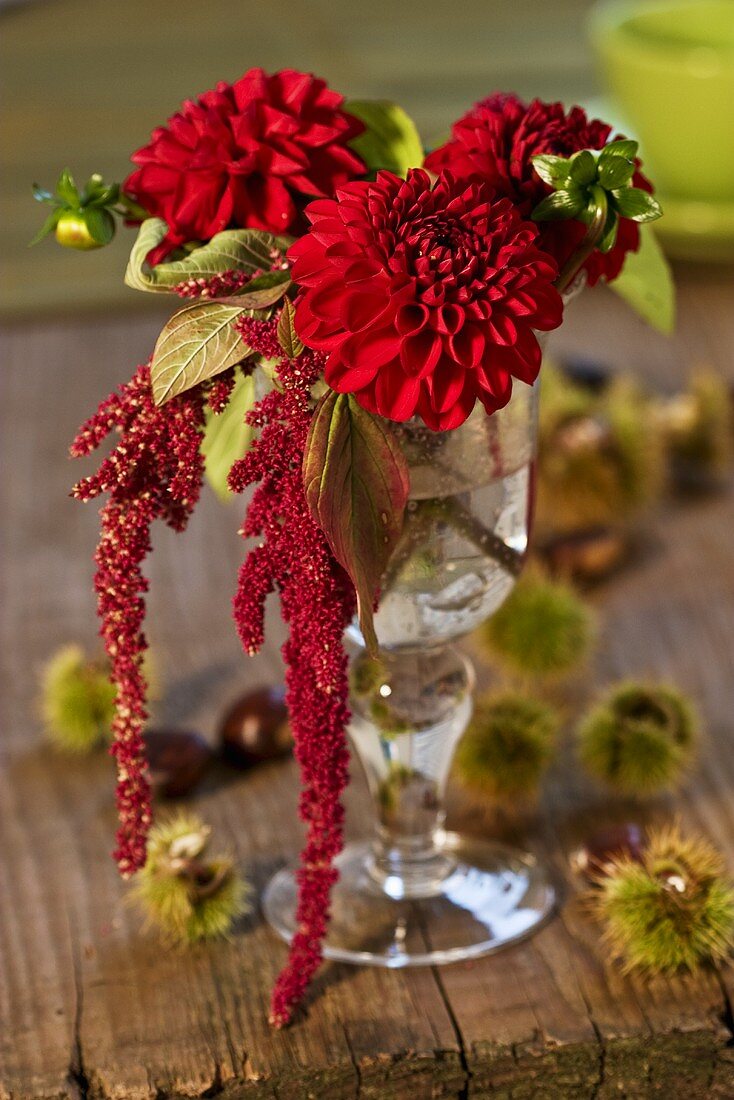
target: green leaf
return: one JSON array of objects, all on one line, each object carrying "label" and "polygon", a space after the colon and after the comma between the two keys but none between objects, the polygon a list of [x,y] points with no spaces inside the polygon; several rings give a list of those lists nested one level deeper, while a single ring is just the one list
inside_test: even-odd
[{"label": "green leaf", "polygon": [[623,156],[612,156],[599,165],[599,182],[606,190],[613,190],[627,185],[631,180],[635,170],[635,162]]},{"label": "green leaf", "polygon": [[616,213],[612,207],[609,207],[606,220],[603,234],[597,245],[598,250],[604,254],[608,253],[613,248],[617,238],[618,226],[618,219]]},{"label": "green leaf", "polygon": [[545,183],[555,188],[560,183],[564,182],[569,178],[570,164],[567,159],[550,154],[544,154],[532,157],[532,162],[536,172]]},{"label": "green leaf", "polygon": [[277,327],[277,334],[278,340],[288,360],[295,360],[304,350],[304,346],[295,329],[295,311],[292,302],[286,297],[283,304]]},{"label": "green leaf", "polygon": [[351,578],[356,591],[361,629],[368,651],[374,655],[379,648],[373,622],[373,607],[389,558],[401,534],[410,481],[407,462],[395,437],[387,422],[377,418],[362,408],[351,394],[338,394],[330,390],[318,403],[306,442],[303,465],[304,486],[310,511],[323,531],[335,556]]},{"label": "green leaf", "polygon": [[34,183],[32,186],[33,196],[36,201],[46,203],[54,203],[57,201],[50,192],[40,187],[38,184]]},{"label": "green leaf", "polygon": [[588,150],[582,150],[573,155],[570,161],[570,177],[576,183],[582,186],[588,185],[594,182],[597,176],[597,161],[593,154]]},{"label": "green leaf", "polygon": [[640,222],[647,222],[655,220],[662,216],[662,209],[656,199],[646,191],[639,188],[630,187],[612,191],[612,195],[616,208],[621,216]]},{"label": "green leaf", "polygon": [[[185,258],[151,267],[146,260],[151,250],[161,243],[167,232],[167,225],[162,219],[148,218],[142,224],[130,256],[125,276],[125,283],[132,288],[157,293],[167,293],[187,279],[208,278],[228,270],[263,271],[270,274],[274,252],[283,252],[287,246],[287,240],[258,230],[228,230],[215,235],[209,242],[192,250]],[[289,277],[286,272],[275,272],[285,280]]]},{"label": "green leaf", "polygon": [[87,207],[82,210],[82,216],[92,238],[98,245],[105,245],[111,242],[115,234],[116,227],[114,219],[108,211],[94,207]]},{"label": "green leaf", "polygon": [[107,189],[102,176],[95,172],[88,180],[81,193],[81,201],[82,205],[86,205],[93,200]]},{"label": "green leaf", "polygon": [[604,146],[599,155],[599,163],[603,164],[607,159],[619,156],[629,159],[634,160],[638,151],[638,141],[627,139],[620,139]]},{"label": "green leaf", "polygon": [[46,219],[42,226],[29,243],[28,248],[38,243],[55,230],[59,220],[64,212],[62,208],[57,208],[52,211]]},{"label": "green leaf", "polygon": [[260,311],[265,310],[280,300],[286,293],[290,285],[290,279],[287,272],[267,272],[257,277],[229,296],[212,299],[212,301],[240,307],[244,310],[253,311]]},{"label": "green leaf", "polygon": [[160,405],[205,380],[240,362],[247,352],[232,324],[247,311],[243,307],[220,302],[197,302],[175,313],[163,328],[155,347],[151,364],[151,383],[155,402]]},{"label": "green leaf", "polygon": [[231,495],[227,483],[228,474],[234,462],[245,454],[251,443],[256,430],[245,422],[245,415],[255,402],[255,381],[251,375],[245,376],[240,375],[236,381],[228,403],[223,412],[216,416],[209,410],[202,445],[207,479],[214,490],[221,499],[226,499]]},{"label": "green leaf", "polygon": [[666,335],[672,334],[675,326],[675,290],[671,270],[652,229],[644,225],[640,229],[640,247],[637,253],[629,252],[619,276],[608,285],[633,308],[644,320]]},{"label": "green leaf", "polygon": [[120,189],[118,184],[114,183],[106,186],[103,186],[101,190],[96,190],[90,194],[87,192],[86,197],[82,197],[82,206],[102,207],[115,205],[119,201]]},{"label": "green leaf", "polygon": [[388,169],[404,179],[409,169],[422,166],[424,158],[424,149],[414,122],[400,106],[389,101],[375,100],[345,102],[344,109],[362,121],[367,128],[363,133],[351,141],[352,148],[360,155],[371,170]]},{"label": "green leaf", "polygon": [[577,216],[584,209],[585,203],[584,192],[579,188],[557,190],[546,196],[533,210],[531,216],[534,221],[548,221],[569,219]]},{"label": "green leaf", "polygon": [[65,203],[74,208],[78,208],[80,200],[79,194],[73,179],[68,169],[64,169],[61,174],[57,183],[57,194]]}]

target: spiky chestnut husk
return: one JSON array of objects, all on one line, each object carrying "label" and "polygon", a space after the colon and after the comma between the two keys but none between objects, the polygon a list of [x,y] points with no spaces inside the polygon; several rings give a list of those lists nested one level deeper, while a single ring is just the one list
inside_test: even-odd
[{"label": "spiky chestnut husk", "polygon": [[664,468],[662,435],[650,410],[650,404],[632,378],[618,377],[597,396],[574,384],[551,364],[545,366],[540,414],[536,519],[538,533],[545,536],[603,525],[618,525],[658,494],[662,486]]},{"label": "spiky chestnut husk", "polygon": [[41,680],[40,706],[47,737],[52,744],[65,752],[81,754],[90,752],[110,739],[116,692],[109,678],[108,662],[90,660],[79,645],[70,644],[62,647],[53,654],[44,667]]},{"label": "spiky chestnut husk", "polygon": [[497,799],[534,795],[553,752],[554,739],[559,725],[559,717],[552,708],[537,700],[514,693],[486,697],[478,702],[474,715],[458,747],[455,760],[456,773],[463,785],[481,796]]},{"label": "spiky chestnut husk", "polygon": [[707,840],[698,836],[684,837],[677,825],[650,830],[641,863],[626,857],[613,860],[598,878],[589,903],[597,919],[604,925],[603,942],[622,961],[626,971],[641,969],[651,974],[695,969],[703,964],[720,961],[729,953],[734,942],[734,889],[726,876],[723,859]]},{"label": "spiky chestnut husk", "polygon": [[594,776],[624,794],[645,795],[676,787],[692,757],[699,723],[693,707],[683,694],[671,687],[629,681],[616,686],[583,719],[578,730],[578,746],[580,762]]},{"label": "spiky chestnut husk", "polygon": [[558,679],[576,670],[588,655],[595,635],[595,622],[591,611],[567,583],[548,579],[537,573],[528,573],[521,578],[507,599],[480,630],[480,636],[491,655],[511,672],[538,679]]},{"label": "spiky chestnut husk", "polygon": [[207,852],[211,831],[197,816],[183,813],[155,826],[149,836],[147,862],[136,877],[130,896],[140,905],[150,925],[155,926],[164,940],[172,944],[185,945],[226,935],[237,918],[249,910],[250,888],[237,873],[230,859],[220,855],[210,856]]},{"label": "spiky chestnut husk", "polygon": [[[112,740],[111,728],[115,713],[116,690],[110,679],[110,664],[106,657],[91,659],[78,644],[68,644],[57,650],[44,666],[41,677],[40,708],[48,741],[64,752],[79,754],[89,753]],[[149,686],[148,696],[151,701],[159,697],[159,692],[155,664],[147,652],[143,662]]]}]

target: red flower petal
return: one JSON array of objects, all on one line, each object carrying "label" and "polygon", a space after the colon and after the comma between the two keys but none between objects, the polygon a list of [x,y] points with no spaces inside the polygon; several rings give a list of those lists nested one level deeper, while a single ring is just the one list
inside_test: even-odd
[{"label": "red flower petal", "polygon": [[[426,157],[425,167],[434,173],[449,170],[458,178],[483,181],[491,186],[497,195],[509,198],[525,217],[550,191],[538,175],[533,165],[533,157],[544,152],[566,157],[582,149],[601,149],[613,138],[611,127],[598,120],[589,120],[581,108],[575,107],[566,113],[561,103],[545,103],[537,99],[528,105],[514,95],[496,94],[477,104],[453,126],[451,139]],[[608,254],[594,252],[585,264],[588,284],[593,286],[601,277],[611,281],[619,274],[627,252],[639,248],[639,227],[627,219],[621,219],[617,242]],[[542,224],[540,240],[542,248],[553,256],[559,267],[572,255],[586,232],[585,226],[575,220]],[[648,180],[638,170],[633,185],[652,190]]]},{"label": "red flower petal", "polygon": [[364,128],[360,122],[342,110],[343,98],[311,75],[287,69],[270,77],[260,69],[252,69],[232,85],[221,83],[195,101],[187,101],[165,126],[153,131],[149,144],[132,155],[138,167],[123,186],[150,214],[162,217],[169,224],[168,251],[173,241],[206,240],[229,225],[257,228],[280,234],[298,229],[307,197],[333,194],[336,188],[365,173],[365,163],[346,143]]},{"label": "red flower petal", "polygon": [[448,430],[465,421],[478,397],[489,411],[501,407],[510,398],[512,375],[533,380],[541,358],[533,327],[552,328],[561,318],[561,299],[552,285],[558,271],[554,262],[536,247],[537,228],[521,218],[508,200],[494,201],[486,186],[457,181],[446,173],[433,186],[426,172],[413,169],[405,180],[383,171],[372,184],[356,182],[339,189],[336,199],[317,202],[306,212],[314,227],[289,250],[294,279],[305,288],[296,301],[296,330],[307,345],[328,353],[324,377],[338,392],[354,392],[361,405],[376,413],[402,422],[417,412],[433,430]]},{"label": "red flower petal", "polygon": [[414,415],[420,392],[420,382],[416,379],[406,376],[398,364],[393,362],[378,373],[375,382],[375,393],[378,411],[384,416],[388,416],[397,421],[405,421]]},{"label": "red flower petal", "polygon": [[426,328],[409,336],[404,337],[400,346],[400,359],[403,370],[410,376],[421,378],[431,375],[442,353],[442,343],[440,335]]}]

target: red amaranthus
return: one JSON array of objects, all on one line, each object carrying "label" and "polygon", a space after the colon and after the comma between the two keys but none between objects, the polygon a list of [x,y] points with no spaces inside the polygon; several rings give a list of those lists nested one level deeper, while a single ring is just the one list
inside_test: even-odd
[{"label": "red amaranthus", "polygon": [[95,581],[102,635],[111,663],[111,677],[117,689],[113,751],[118,767],[117,803],[120,820],[115,855],[122,874],[127,876],[145,864],[147,836],[151,820],[150,791],[142,734],[147,717],[146,686],[142,663],[147,644],[143,630],[147,581],[142,572],[142,564],[150,548],[150,528],[157,518],[176,530],[183,530],[200,493],[203,469],[200,447],[204,418],[202,392],[195,389],[161,408],[152,401],[149,366],[140,366],[131,381],[103,401],[94,415],[82,426],[70,449],[73,456],[89,455],[114,430],[122,435],[119,444],[102,463],[97,473],[78,482],[72,493],[83,502],[106,493],[110,498],[101,510],[101,536],[95,558],[97,567]]},{"label": "red amaranthus", "polygon": [[[286,666],[287,700],[302,779],[300,812],[308,831],[298,873],[299,899],[296,917],[297,928],[288,962],[273,990],[270,1021],[279,1028],[287,1023],[306,990],[322,956],[322,942],[328,924],[330,891],[338,875],[332,862],[342,848],[343,818],[341,796],[348,779],[348,753],[345,733],[348,717],[347,659],[341,636],[354,611],[354,594],[346,576],[330,552],[325,536],[310,514],[305,497],[301,467],[311,416],[310,388],[323,370],[323,357],[307,351],[292,363],[282,358],[277,369],[281,389],[269,392],[247,417],[261,432],[247,455],[233,466],[229,483],[235,492],[257,483],[242,532],[244,536],[260,539],[242,564],[234,606],[235,618],[245,651],[252,654],[262,645],[264,605],[267,595],[277,588],[289,634],[282,651]],[[244,321],[247,345],[270,357],[277,346],[274,322]]]}]

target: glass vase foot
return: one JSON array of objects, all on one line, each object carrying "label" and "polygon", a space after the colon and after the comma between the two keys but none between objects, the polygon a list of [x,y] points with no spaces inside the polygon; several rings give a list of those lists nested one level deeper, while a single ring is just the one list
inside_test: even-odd
[{"label": "glass vase foot", "polygon": [[[405,879],[385,873],[375,859],[371,842],[349,843],[337,861],[340,878],[332,893],[332,916],[324,950],[324,957],[343,962],[392,968],[445,964],[486,955],[535,932],[552,913],[556,895],[547,871],[534,857],[496,843],[482,842],[446,833],[440,848],[443,866],[437,873],[430,894],[423,888],[418,896],[405,897]],[[262,903],[267,920],[282,938],[289,942],[295,930],[296,884],[293,871],[285,869],[276,874],[267,887]]]}]

